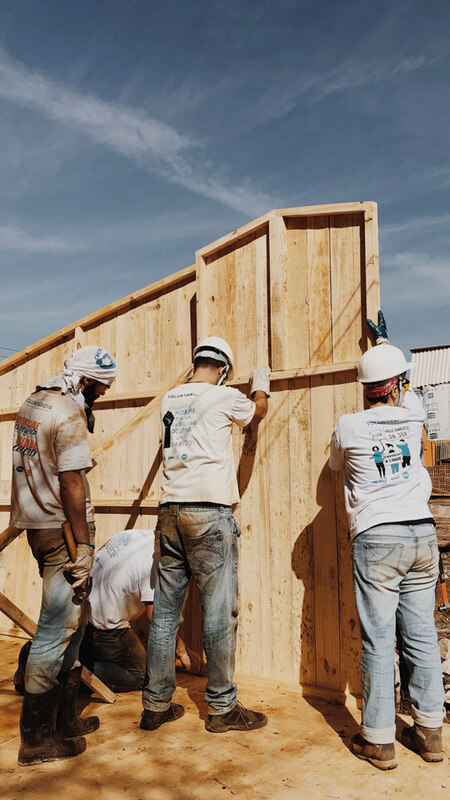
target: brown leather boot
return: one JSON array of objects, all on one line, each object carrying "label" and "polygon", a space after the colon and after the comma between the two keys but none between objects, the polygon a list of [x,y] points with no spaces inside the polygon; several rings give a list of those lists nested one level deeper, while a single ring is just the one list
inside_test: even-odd
[{"label": "brown leather boot", "polygon": [[168,709],[162,712],[158,712],[145,709],[141,715],[140,728],[146,730],[154,730],[158,728],[163,724],[170,721],[173,721],[180,718],[184,715],[185,711],[184,707],[181,704],[171,703]]},{"label": "brown leather boot", "polygon": [[98,729],[100,721],[98,716],[90,716],[82,719],[77,713],[75,706],[80,684],[82,667],[81,666],[64,673],[60,674],[59,679],[61,687],[61,693],[59,706],[57,716],[56,727],[59,734],[65,738],[77,737],[88,734]]},{"label": "brown leather boot", "polygon": [[413,727],[404,728],[401,735],[401,742],[409,749],[417,753],[427,762],[439,762],[443,761],[442,740],[442,727],[438,728],[426,728],[415,723]]},{"label": "brown leather boot", "polygon": [[217,715],[208,715],[208,719],[205,726],[208,731],[216,733],[232,730],[248,731],[257,729],[266,725],[268,721],[267,716],[260,712],[256,712],[245,708],[239,703],[237,703],[228,713]]},{"label": "brown leather boot", "polygon": [[58,686],[50,691],[42,694],[32,694],[25,692],[20,721],[21,746],[19,752],[18,761],[19,765],[32,765],[44,762],[71,758],[83,752],[87,746],[84,738],[64,739],[57,733],[55,725],[60,693],[60,687]]},{"label": "brown leather boot", "polygon": [[388,770],[396,768],[398,764],[395,757],[395,748],[394,743],[384,744],[373,744],[364,739],[360,734],[356,734],[351,741],[351,751],[359,758],[368,761],[374,766],[381,770]]}]

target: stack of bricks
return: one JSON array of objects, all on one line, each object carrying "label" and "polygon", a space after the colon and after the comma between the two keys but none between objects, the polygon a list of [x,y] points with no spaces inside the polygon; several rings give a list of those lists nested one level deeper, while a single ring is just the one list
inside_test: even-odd
[{"label": "stack of bricks", "polygon": [[443,462],[438,465],[427,467],[429,473],[432,481],[433,490],[433,494],[437,495],[446,494],[450,494],[450,462]]}]

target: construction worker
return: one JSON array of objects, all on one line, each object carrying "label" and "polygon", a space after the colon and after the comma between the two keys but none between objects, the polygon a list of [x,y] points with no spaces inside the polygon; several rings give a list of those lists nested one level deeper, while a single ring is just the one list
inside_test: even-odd
[{"label": "construction worker", "polygon": [[[424,414],[420,401],[408,387],[405,375],[413,365],[407,362],[401,350],[389,344],[384,316],[379,312],[378,325],[367,320],[377,345],[363,354],[358,367],[358,379],[363,385],[368,408],[363,411],[342,416],[337,422],[331,443],[330,468],[345,471],[345,498],[353,545],[354,588],[362,638],[361,671],[363,701],[361,732],[352,738],[352,752],[382,770],[397,767],[394,744],[395,736],[394,659],[396,621],[403,641],[403,652],[410,673],[409,686],[414,726],[403,729],[401,742],[428,762],[442,761],[442,729],[444,697],[439,651],[434,620],[435,590],[438,573],[438,550],[433,519],[428,507],[431,485],[429,475],[421,463],[421,442]],[[374,446],[381,453],[392,446],[409,455],[396,470],[379,470],[379,462],[373,458]]]},{"label": "construction worker", "polygon": [[157,525],[161,544],[161,555],[154,599],[154,611],[149,634],[148,661],[149,679],[143,694],[144,708],[139,726],[149,731],[184,715],[184,707],[171,701],[175,686],[175,637],[181,618],[183,603],[191,575],[199,587],[203,613],[203,642],[207,660],[208,678],[205,697],[208,704],[207,730],[216,733],[231,730],[254,730],[268,723],[265,714],[243,708],[237,701],[237,688],[233,680],[238,605],[237,586],[238,538],[240,531],[232,513],[232,505],[240,501],[232,451],[232,423],[242,428],[252,421],[259,423],[267,413],[270,369],[266,367],[254,370],[251,380],[251,400],[236,389],[221,384],[232,373],[234,360],[230,345],[221,338],[209,336],[194,349],[194,373],[189,381],[166,393],[161,404],[163,460],[162,492]]},{"label": "construction worker", "polygon": [[[28,657],[25,675],[25,692],[20,722],[21,745],[18,764],[25,765],[67,758],[81,753],[87,746],[82,734],[93,732],[99,725],[98,717],[81,718],[74,712],[81,674],[78,652],[86,620],[84,596],[94,556],[94,516],[85,471],[92,467],[87,431],[93,429],[92,407],[96,399],[105,393],[115,379],[117,371],[113,358],[101,346],[92,345],[79,349],[67,360],[61,374],[39,384],[20,409],[14,426],[11,512],[10,525],[27,531],[28,540],[43,580],[42,605],[37,629]],[[63,535],[62,525],[66,520],[70,523],[76,544],[76,560],[71,562]]]},{"label": "construction worker", "polygon": [[[92,586],[89,596],[90,610],[90,620],[87,626],[80,652],[80,659],[107,685],[116,692],[138,691],[143,689],[147,670],[147,652],[139,638],[130,626],[130,621],[137,619],[145,611],[149,622],[152,618],[154,588],[159,557],[159,546],[155,544],[154,530],[133,529],[119,532],[110,539],[97,551],[91,572]],[[202,675],[206,674],[206,665],[198,654],[190,650],[178,635],[176,647],[177,664],[180,669]]]}]

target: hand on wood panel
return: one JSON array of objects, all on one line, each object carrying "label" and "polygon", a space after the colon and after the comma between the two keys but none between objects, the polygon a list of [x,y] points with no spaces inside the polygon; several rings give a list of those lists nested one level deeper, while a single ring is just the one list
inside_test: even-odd
[{"label": "hand on wood panel", "polygon": [[271,368],[268,366],[256,368],[250,376],[250,382],[251,396],[258,391],[264,392],[268,398],[270,395],[270,382]]}]

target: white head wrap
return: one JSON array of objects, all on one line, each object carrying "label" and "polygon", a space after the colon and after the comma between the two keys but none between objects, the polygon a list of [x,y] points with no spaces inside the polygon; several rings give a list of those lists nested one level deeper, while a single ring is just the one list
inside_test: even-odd
[{"label": "white head wrap", "polygon": [[117,369],[114,359],[105,349],[97,345],[88,345],[74,352],[71,357],[65,360],[65,367],[59,375],[39,384],[35,389],[60,388],[62,394],[72,393],[79,404],[84,406],[84,400],[80,388],[80,382],[83,377],[93,379],[108,386],[112,384],[117,374]]}]

